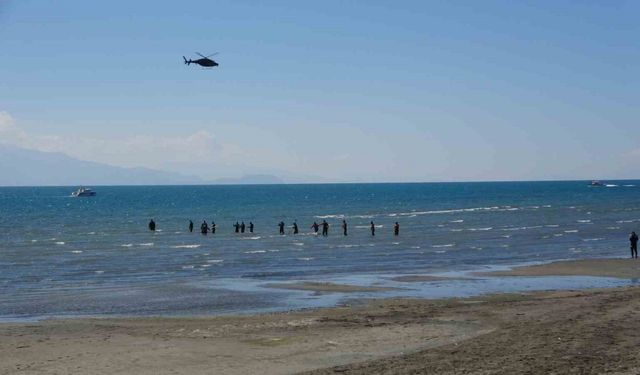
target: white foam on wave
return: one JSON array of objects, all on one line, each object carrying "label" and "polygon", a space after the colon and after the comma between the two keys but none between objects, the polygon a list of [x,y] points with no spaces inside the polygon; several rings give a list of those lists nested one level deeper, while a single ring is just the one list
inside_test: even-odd
[{"label": "white foam on wave", "polygon": [[464,230],[465,229],[450,229],[451,232],[460,232]]},{"label": "white foam on wave", "polygon": [[30,241],[34,243],[37,242],[39,241],[36,239],[33,239]]},{"label": "white foam on wave", "polygon": [[461,223],[465,221],[462,219],[457,219],[459,220],[453,220],[449,222],[451,223]]},{"label": "white foam on wave", "polygon": [[272,250],[268,250],[268,252],[278,252],[281,250],[277,249],[270,249]]},{"label": "white foam on wave", "polygon": [[268,251],[264,250],[255,250],[251,251],[246,251],[243,253],[248,254],[252,254],[265,253]]},{"label": "white foam on wave", "polygon": [[181,269],[192,269],[196,266],[192,265],[186,265],[181,267],[183,268]]},{"label": "white foam on wave", "polygon": [[257,240],[261,238],[261,236],[253,236],[251,237],[247,237],[241,238],[244,240]]},{"label": "white foam on wave", "polygon": [[597,241],[604,240],[604,238],[590,238],[586,239],[582,239],[582,241],[587,242],[593,241]]},{"label": "white foam on wave", "polygon": [[587,219],[583,220],[577,220],[578,223],[591,223],[591,220]]},{"label": "white foam on wave", "polygon": [[72,252],[70,253],[79,254],[84,252],[81,250],[74,250],[69,252]]},{"label": "white foam on wave", "polygon": [[443,248],[454,247],[455,245],[455,243],[451,243],[449,244],[433,245],[432,244],[432,248]]},{"label": "white foam on wave", "polygon": [[173,246],[171,247],[177,249],[182,248],[198,248],[202,245],[198,244],[192,244],[190,245],[179,245]]},{"label": "white foam on wave", "polygon": [[618,185],[614,184],[606,184],[605,187],[618,187]]},{"label": "white foam on wave", "polygon": [[219,259],[211,259],[206,261],[208,263],[216,264],[217,263],[221,263],[225,260]]},{"label": "white foam on wave", "polygon": [[329,215],[318,215],[314,216],[314,218],[323,219],[334,219],[332,218],[338,219],[342,219],[346,217],[342,214],[331,214]]},{"label": "white foam on wave", "polygon": [[488,231],[493,229],[493,227],[483,227],[481,228],[469,228],[466,230],[471,231]]},{"label": "white foam on wave", "polygon": [[560,237],[564,235],[565,234],[559,233],[555,234],[554,233],[554,237]]},{"label": "white foam on wave", "polygon": [[143,243],[137,244],[140,246],[154,246],[154,243],[152,242],[148,242],[150,243]]},{"label": "white foam on wave", "polygon": [[564,233],[575,233],[579,232],[579,230],[565,230]]},{"label": "white foam on wave", "polygon": [[441,253],[445,253],[448,251],[444,250],[436,250],[438,251],[434,251],[434,253],[443,254]]},{"label": "white foam on wave", "polygon": [[629,184],[626,184],[622,186],[626,187],[634,187],[637,185]]},{"label": "white foam on wave", "polygon": [[553,228],[561,226],[557,224],[547,224],[549,225],[545,225],[545,227]]},{"label": "white foam on wave", "polygon": [[131,247],[134,245],[130,243],[128,244],[122,244],[121,247]]},{"label": "white foam on wave", "polygon": [[65,242],[63,241],[58,241],[54,243],[57,245],[65,245]]},{"label": "white foam on wave", "polygon": [[105,272],[102,270],[96,270],[95,273],[98,274],[102,274]]},{"label": "white foam on wave", "polygon": [[97,233],[95,232],[88,232],[87,235],[94,235]]},{"label": "white foam on wave", "polygon": [[606,229],[611,230],[617,230],[621,228],[616,226],[612,226],[610,227],[606,227]]},{"label": "white foam on wave", "polygon": [[297,258],[297,260],[304,261],[310,261],[314,259],[313,257],[300,257],[302,258]]},{"label": "white foam on wave", "polygon": [[392,242],[393,245],[398,245],[401,243],[397,242]]},{"label": "white foam on wave", "polygon": [[293,242],[292,245],[299,246],[303,246],[306,245],[302,242]]}]

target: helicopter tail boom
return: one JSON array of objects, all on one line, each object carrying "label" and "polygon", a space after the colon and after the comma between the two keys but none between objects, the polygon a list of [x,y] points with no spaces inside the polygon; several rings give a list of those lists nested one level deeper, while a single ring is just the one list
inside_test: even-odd
[{"label": "helicopter tail boom", "polygon": [[188,60],[183,56],[184,63],[187,65],[190,65],[191,61],[192,60]]}]

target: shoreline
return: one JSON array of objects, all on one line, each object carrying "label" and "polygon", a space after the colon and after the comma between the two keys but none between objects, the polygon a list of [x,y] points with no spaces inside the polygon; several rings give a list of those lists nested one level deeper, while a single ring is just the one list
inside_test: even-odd
[{"label": "shoreline", "polygon": [[[280,374],[310,371],[314,374],[349,373],[358,374],[381,373],[393,368],[393,373],[425,372],[438,373],[507,371],[513,373],[526,371],[567,373],[571,371],[633,373],[640,368],[640,360],[635,358],[640,323],[636,311],[640,311],[640,288],[636,286],[603,289],[542,291],[523,293],[498,293],[465,298],[422,299],[400,298],[358,300],[342,306],[248,315],[176,317],[68,318],[16,323],[0,323],[0,373],[102,373],[159,374],[176,372],[198,374],[212,373],[237,374],[247,373]],[[636,262],[629,259],[597,259],[559,262],[517,268],[510,274],[499,270],[499,276],[542,276],[559,273],[559,268],[574,275],[594,276],[595,270],[609,269],[606,277],[628,277]]]}]

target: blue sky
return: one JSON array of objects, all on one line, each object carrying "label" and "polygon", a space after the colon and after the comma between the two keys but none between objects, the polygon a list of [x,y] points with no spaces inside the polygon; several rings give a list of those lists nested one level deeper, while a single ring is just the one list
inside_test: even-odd
[{"label": "blue sky", "polygon": [[[320,2],[276,1],[105,2],[0,0],[0,142],[46,151],[61,151],[78,158],[123,166],[142,166],[199,175],[208,178],[270,172],[295,181],[417,181],[625,178],[640,175],[639,114],[640,80],[639,1],[324,1]],[[218,51],[219,68],[208,70],[182,64],[182,56],[193,57],[195,50],[206,54]]]}]

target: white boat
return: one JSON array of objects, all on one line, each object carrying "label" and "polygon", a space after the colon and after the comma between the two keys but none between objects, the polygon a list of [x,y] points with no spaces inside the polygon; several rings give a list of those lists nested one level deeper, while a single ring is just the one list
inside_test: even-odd
[{"label": "white boat", "polygon": [[604,185],[601,181],[597,180],[592,180],[590,186],[604,186]]},{"label": "white boat", "polygon": [[95,196],[96,194],[97,193],[89,188],[81,187],[79,189],[71,194],[74,197],[82,197]]}]

